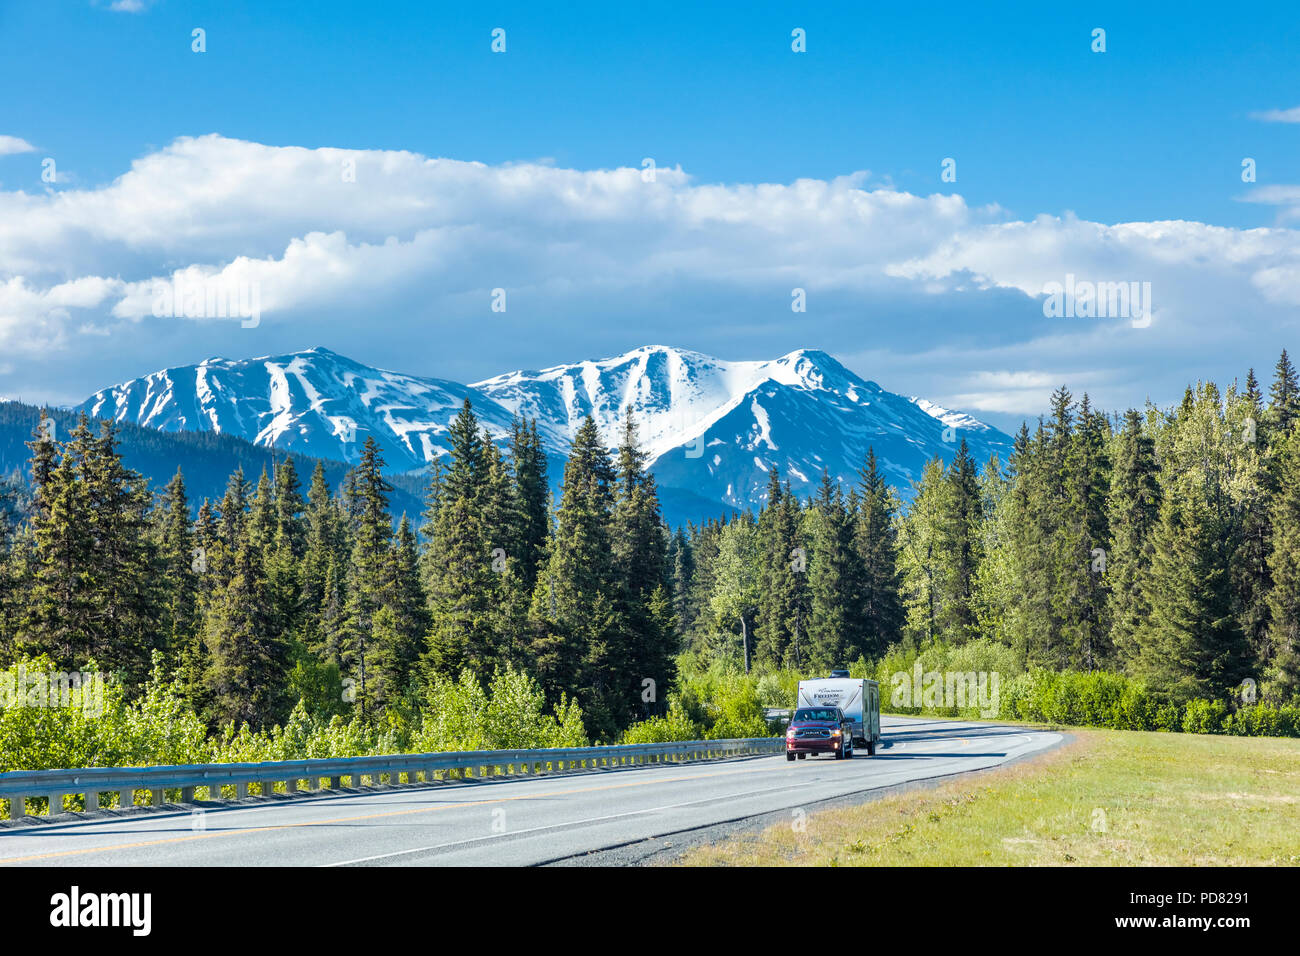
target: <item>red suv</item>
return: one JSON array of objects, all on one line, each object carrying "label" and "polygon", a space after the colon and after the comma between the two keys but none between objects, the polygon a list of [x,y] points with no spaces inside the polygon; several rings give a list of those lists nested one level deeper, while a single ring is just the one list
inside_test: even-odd
[{"label": "red suv", "polygon": [[851,758],[853,754],[852,724],[838,707],[809,707],[796,709],[786,732],[786,755],[788,761],[805,758],[808,754],[833,753],[837,759]]}]

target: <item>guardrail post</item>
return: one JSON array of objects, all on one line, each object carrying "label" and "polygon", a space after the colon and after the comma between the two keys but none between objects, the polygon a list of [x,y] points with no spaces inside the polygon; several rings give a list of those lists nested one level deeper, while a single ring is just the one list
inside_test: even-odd
[{"label": "guardrail post", "polygon": [[100,808],[102,796],[107,795],[109,799],[107,802],[111,808],[111,792],[103,791],[88,791],[86,794],[86,810],[88,811]]},{"label": "guardrail post", "polygon": [[194,803],[194,786],[181,787],[181,803]]},{"label": "guardrail post", "polygon": [[161,806],[165,803],[165,794],[163,789],[153,789],[150,791],[151,797],[151,805],[156,807]]},{"label": "guardrail post", "polygon": [[237,799],[245,799],[248,795],[248,784],[245,780],[235,783]]}]

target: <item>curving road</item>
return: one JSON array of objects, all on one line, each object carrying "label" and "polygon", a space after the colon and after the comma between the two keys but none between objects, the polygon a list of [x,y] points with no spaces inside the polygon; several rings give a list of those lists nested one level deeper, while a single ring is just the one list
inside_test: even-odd
[{"label": "curving road", "polygon": [[882,722],[884,745],[875,756],[838,761],[826,756],[788,763],[783,755],[561,773],[537,777],[350,791],[315,797],[261,799],[202,811],[141,812],[122,817],[0,830],[0,865],[155,866],[532,865],[562,861],[612,847],[757,816],[909,783],[994,767],[1047,749],[1062,741],[1060,734],[1008,726],[885,716]]}]

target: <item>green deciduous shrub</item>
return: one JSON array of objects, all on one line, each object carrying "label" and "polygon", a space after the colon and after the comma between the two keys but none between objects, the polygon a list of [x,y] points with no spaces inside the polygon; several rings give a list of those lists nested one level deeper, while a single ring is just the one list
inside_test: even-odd
[{"label": "green deciduous shrub", "polygon": [[[163,680],[158,661],[140,699],[127,703],[119,685],[108,679],[99,684],[102,693],[74,689],[64,706],[50,706],[48,701],[21,699],[0,702],[0,771],[202,762],[210,754],[206,726],[186,705],[174,688]],[[10,686],[19,687],[25,675],[48,675],[55,671],[54,663],[44,656],[16,663],[5,671]],[[86,671],[96,671],[92,661]]]},{"label": "green deciduous shrub", "polygon": [[[1050,671],[1036,667],[1001,682],[997,719],[1136,730],[1200,733],[1228,733],[1253,736],[1300,736],[1300,705],[1256,704],[1235,709],[1225,700],[1194,699],[1182,705],[1157,699],[1142,682],[1111,671]],[[875,673],[882,686],[883,709],[896,713],[973,717],[970,707],[958,715],[955,708],[894,707],[886,682],[893,673],[909,671],[919,659],[924,670],[975,671],[1015,667],[995,648],[975,647],[983,642],[977,641],[953,651],[936,644],[913,654],[894,647],[877,665]]]},{"label": "green deciduous shrub", "polygon": [[692,720],[680,703],[674,700],[670,703],[667,715],[652,717],[634,724],[626,730],[620,742],[626,744],[638,744],[661,743],[684,740],[696,740],[704,738],[704,729]]},{"label": "green deciduous shrub", "polygon": [[[212,735],[188,706],[177,686],[164,680],[161,662],[156,659],[153,673],[138,700],[127,702],[117,684],[104,682],[102,704],[89,713],[76,690],[69,706],[36,706],[23,699],[0,707],[0,771],[115,766],[242,762],[453,750],[583,746],[587,744],[578,702],[565,698],[549,713],[541,689],[531,677],[509,668],[497,672],[485,688],[467,671],[458,680],[438,679],[418,714],[398,707],[372,718],[312,715],[301,700],[284,724],[259,733],[244,725],[227,724]],[[54,668],[47,658],[35,658],[9,668],[11,683],[18,684],[20,668],[28,674],[49,673]]]},{"label": "green deciduous shrub", "polygon": [[1171,732],[1181,730],[1182,722],[1181,710],[1177,704],[1171,703],[1164,703],[1157,707],[1154,721],[1155,725],[1152,729]]},{"label": "green deciduous shrub", "polygon": [[655,717],[635,724],[624,733],[621,742],[665,742],[671,740],[744,738],[771,736],[780,732],[779,727],[765,718],[766,707],[792,707],[800,675],[796,672],[765,668],[746,674],[729,661],[715,661],[706,665],[696,655],[684,654],[677,659],[677,689],[669,696],[668,716]]},{"label": "green deciduous shrub", "polygon": [[578,704],[564,696],[551,713],[546,712],[544,693],[533,678],[512,668],[497,671],[490,685],[485,689],[469,671],[464,671],[456,681],[441,677],[435,679],[429,690],[422,723],[413,743],[417,752],[436,751],[551,748],[584,746],[588,745]]},{"label": "green deciduous shrub", "polygon": [[1225,719],[1229,714],[1227,705],[1221,701],[1212,701],[1201,699],[1192,699],[1186,704],[1183,710],[1182,730],[1188,733],[1211,734],[1223,733],[1225,729]]}]

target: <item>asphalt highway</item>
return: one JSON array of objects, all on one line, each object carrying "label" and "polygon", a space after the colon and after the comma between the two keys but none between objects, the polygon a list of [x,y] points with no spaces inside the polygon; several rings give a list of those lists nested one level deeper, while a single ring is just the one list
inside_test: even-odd
[{"label": "asphalt highway", "polygon": [[1062,741],[1059,734],[1009,726],[886,716],[882,721],[883,745],[872,758],[861,748],[852,760],[821,756],[789,763],[782,755],[558,773],[539,776],[338,792],[319,796],[256,798],[235,805],[159,811],[0,830],[0,866],[238,866],[533,865],[559,862],[609,848],[780,811],[796,815],[811,804],[884,788],[991,768],[1047,749]]}]

